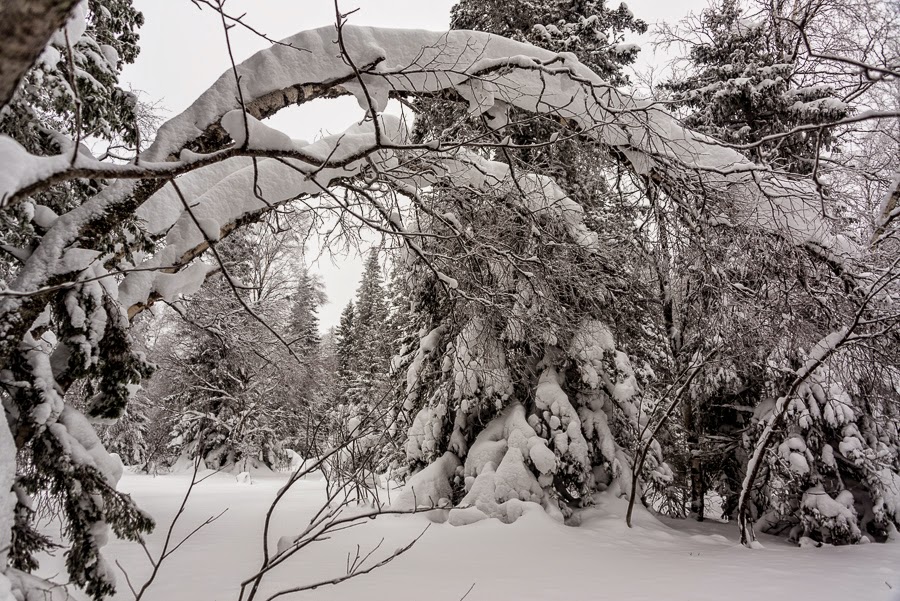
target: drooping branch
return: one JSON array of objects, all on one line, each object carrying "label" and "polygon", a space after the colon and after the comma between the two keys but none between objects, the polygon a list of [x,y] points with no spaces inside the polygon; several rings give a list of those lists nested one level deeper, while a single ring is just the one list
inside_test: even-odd
[{"label": "drooping branch", "polygon": [[[257,54],[222,75],[190,108],[161,127],[154,143],[140,157],[140,164],[151,169],[164,162],[203,163],[209,154],[222,151],[233,138],[222,124],[224,117],[240,107],[234,73],[240,78],[244,109],[249,117],[264,118],[285,107],[314,99],[353,93],[367,112],[383,112],[391,95],[432,95],[451,90],[468,101],[471,114],[483,114],[502,123],[507,107],[551,115],[584,132],[627,162],[632,170],[661,182],[701,190],[707,195],[727,197],[731,220],[785,232],[797,243],[815,240],[830,250],[838,246],[819,217],[813,186],[763,169],[736,152],[688,130],[655,104],[635,101],[611,87],[572,57],[479,32],[457,31],[445,33],[346,26],[342,28],[343,49],[358,67],[355,73],[338,49],[334,26],[301,33]],[[149,180],[117,181],[81,206],[59,218],[29,258],[11,288],[26,293],[72,278],[71,247],[94,248],[161,188],[167,177]],[[0,311],[5,327],[0,333],[0,366],[4,363],[45,303],[28,296],[0,301]],[[378,144],[362,145],[350,136],[331,148],[312,169],[308,157],[293,162],[295,167],[327,185],[331,180],[321,176],[329,169],[348,169],[335,154],[338,147],[345,149],[344,158],[356,151],[368,155],[378,150]],[[234,147],[273,151],[287,157],[299,157],[298,147],[280,142],[273,147],[268,133],[258,140],[236,140]],[[13,199],[22,188],[21,182],[4,182],[0,195]]]}]

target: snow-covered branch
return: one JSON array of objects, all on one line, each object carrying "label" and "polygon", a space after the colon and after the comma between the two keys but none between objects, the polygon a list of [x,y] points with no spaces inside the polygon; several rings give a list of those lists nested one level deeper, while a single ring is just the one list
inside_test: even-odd
[{"label": "snow-covered branch", "polygon": [[[737,514],[742,544],[752,548],[759,547],[749,513],[750,497],[763,465],[765,454],[769,449],[776,432],[784,425],[785,420],[792,408],[792,402],[801,387],[834,355],[843,348],[853,344],[867,341],[871,337],[859,331],[863,326],[872,324],[864,318],[882,299],[883,291],[900,278],[897,268],[900,263],[900,256],[892,262],[890,267],[871,283],[858,305],[850,323],[826,335],[813,346],[803,364],[794,371],[792,380],[784,394],[777,399],[771,414],[766,417],[764,429],[756,441],[752,455],[749,459],[739,498]],[[897,326],[897,314],[888,317],[893,326],[876,334],[882,336]]]},{"label": "snow-covered branch", "polygon": [[[708,194],[728,195],[737,213],[732,219],[782,231],[799,243],[812,239],[831,249],[838,245],[819,218],[813,189],[806,183],[760,170],[742,156],[680,126],[675,119],[655,105],[633,101],[610,87],[573,58],[478,32],[456,31],[443,34],[422,31],[386,30],[346,25],[342,31],[345,53],[360,65],[358,77],[335,47],[335,27],[303,32],[236,65],[248,118],[254,126],[248,140],[231,121],[242,120],[234,73],[227,72],[187,110],[162,126],[154,142],[135,165],[101,166],[90,159],[72,166],[58,157],[26,157],[6,139],[7,153],[23,166],[17,181],[5,182],[4,193],[10,200],[58,178],[93,176],[145,178],[138,184],[120,180],[81,207],[60,218],[27,262],[13,288],[23,291],[39,289],[67,268],[63,250],[79,239],[109,227],[101,223],[110,215],[134,210],[169,177],[225,161],[229,169],[202,169],[211,184],[229,171],[237,172],[236,155],[283,157],[289,162],[263,161],[267,175],[283,176],[296,167],[306,176],[315,171],[318,184],[327,186],[335,178],[353,175],[352,163],[379,150],[378,140],[357,129],[340,138],[303,146],[256,121],[288,105],[334,95],[353,93],[363,106],[383,110],[390,95],[435,94],[449,89],[468,101],[471,112],[500,116],[507,106],[554,115],[585,132],[627,160],[634,170],[665,182],[694,183]],[[308,185],[267,192],[278,201],[318,191]],[[154,259],[177,266],[199,254]],[[206,194],[219,197],[229,188],[215,183]],[[209,199],[209,211],[219,213],[228,208]],[[15,303],[1,309],[6,313],[23,308]],[[392,149],[405,144],[393,138],[389,143]],[[235,143],[230,149],[222,149],[229,139]]]}]

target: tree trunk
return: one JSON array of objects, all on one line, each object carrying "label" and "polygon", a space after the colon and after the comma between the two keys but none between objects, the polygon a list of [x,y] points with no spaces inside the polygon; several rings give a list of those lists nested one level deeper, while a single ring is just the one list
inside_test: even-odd
[{"label": "tree trunk", "polygon": [[686,430],[689,453],[690,504],[690,514],[699,521],[704,521],[704,505],[705,489],[703,467],[700,452],[699,435],[694,414],[694,408],[692,402],[688,402],[683,405],[683,422]]},{"label": "tree trunk", "polygon": [[0,40],[4,40],[0,47],[0,107],[6,106],[12,98],[23,76],[41,54],[54,33],[64,25],[71,10],[79,0],[4,0],[0,5]]},{"label": "tree trunk", "polygon": [[697,521],[703,521],[705,509],[705,490],[703,465],[699,455],[699,450],[695,445],[691,445],[690,484],[691,495],[690,512]]}]

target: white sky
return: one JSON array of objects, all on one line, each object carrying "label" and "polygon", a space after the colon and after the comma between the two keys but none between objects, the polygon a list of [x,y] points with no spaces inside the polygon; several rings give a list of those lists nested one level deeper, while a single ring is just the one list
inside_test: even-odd
[{"label": "white sky", "polygon": [[[199,10],[190,0],[135,0],[136,7],[144,13],[145,24],[140,31],[141,52],[136,63],[127,67],[122,78],[125,85],[144,92],[146,101],[160,100],[165,118],[181,112],[225,71],[230,68],[222,26],[217,14],[210,9]],[[232,15],[247,13],[246,22],[273,39],[282,39],[299,31],[331,24],[335,20],[333,0],[229,0],[225,10]],[[350,18],[353,24],[389,27],[443,30],[448,26],[450,9],[456,0],[342,0],[341,9],[345,12],[359,8]],[[276,116],[270,122],[294,138],[313,139],[321,133],[338,133],[363,116],[353,96],[311,103]],[[325,259],[313,265],[312,270],[320,274],[326,285],[329,302],[319,310],[322,331],[338,323],[341,310],[354,295],[362,272],[362,259],[351,255],[332,262]],[[690,11],[698,11],[707,5],[706,0],[634,0],[628,3],[634,14],[648,22],[679,20]],[[233,28],[230,33],[235,60],[239,62],[268,45],[264,40],[241,28]],[[655,57],[645,39],[637,39],[643,46],[639,68],[661,62],[665,57]]]}]

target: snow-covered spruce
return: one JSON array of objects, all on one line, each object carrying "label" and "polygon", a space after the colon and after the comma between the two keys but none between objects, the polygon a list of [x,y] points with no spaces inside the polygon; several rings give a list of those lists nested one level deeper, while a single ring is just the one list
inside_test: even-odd
[{"label": "snow-covered spruce", "polygon": [[[528,174],[515,179],[507,165],[469,156],[428,192],[428,200],[441,208],[434,219],[418,219],[421,229],[438,235],[423,242],[422,250],[433,259],[430,265],[407,252],[407,289],[412,305],[410,319],[422,325],[417,342],[395,360],[405,391],[399,421],[408,420],[398,437],[405,451],[404,464],[413,472],[398,505],[453,506],[452,523],[466,523],[488,516],[510,521],[521,514],[521,502],[538,502],[554,515],[564,516],[576,507],[590,503],[593,493],[629,494],[632,477],[633,452],[654,407],[642,405],[640,378],[626,353],[618,349],[609,327],[602,321],[595,295],[609,283],[609,276],[596,266],[607,258],[595,233],[586,228],[582,209],[547,178]],[[654,442],[642,479],[665,485],[673,476]],[[470,182],[476,190],[484,177],[494,178],[488,193],[466,198],[467,208],[457,204],[461,198],[446,182]],[[465,238],[465,245],[442,242],[443,236],[456,230]],[[457,282],[450,295],[440,273]],[[496,240],[505,240],[505,252],[496,250]],[[454,208],[453,219],[442,217]]]},{"label": "snow-covered spruce", "polygon": [[[756,528],[762,531],[788,531],[794,541],[803,537],[824,543],[843,544],[896,538],[900,519],[900,437],[897,426],[896,406],[890,400],[897,392],[900,374],[894,367],[873,382],[870,374],[866,374],[866,359],[846,350],[835,353],[800,385],[794,397],[760,405],[756,412],[760,424],[766,424],[780,405],[786,404],[786,426],[773,453],[766,458],[767,471],[754,498],[754,509],[757,516]],[[822,353],[822,344],[810,351],[810,359]]]},{"label": "snow-covered spruce", "polygon": [[[721,229],[672,250],[670,281],[678,326],[675,361],[682,365],[706,355],[714,358],[691,385],[683,426],[691,455],[691,510],[702,516],[706,487],[714,487],[723,498],[723,516],[734,517],[749,458],[775,412],[776,400],[784,395],[787,376],[808,359],[804,350],[834,328],[833,315],[817,310],[821,300],[790,284],[791,281],[817,282],[817,289],[841,289],[841,271],[814,252],[810,262],[805,253],[774,238],[760,240],[747,232]],[[797,52],[799,30],[780,30],[785,7],[752,2],[721,0],[678,28],[680,33],[664,28],[661,34],[666,41],[677,42],[687,53],[687,69],[662,86],[687,109],[685,123],[690,127],[731,144],[746,145],[746,152],[754,158],[793,173],[810,174],[821,157],[838,150],[836,130],[824,127],[814,138],[804,133],[784,134],[792,129],[833,122],[848,116],[851,106],[836,97],[835,79],[829,77],[827,63]],[[842,368],[820,367],[793,397],[777,401],[788,409],[787,427],[773,435],[776,450],[762,459],[766,465],[754,487],[753,516],[759,518],[758,529],[794,534],[793,538],[805,533],[809,541],[854,542],[863,536],[882,540],[893,527],[889,512],[879,510],[884,485],[876,473],[888,464],[895,468],[890,352],[853,350],[854,357],[841,359]],[[866,465],[844,453],[839,444],[844,435],[832,418],[858,420],[870,456],[879,456],[884,463]],[[818,170],[823,191],[823,212],[841,215],[846,197],[825,183],[835,179],[831,167]],[[842,499],[845,522],[839,529],[815,510],[815,498]],[[818,31],[829,19],[823,12],[810,17],[806,32]],[[722,290],[713,294],[699,293],[700,302],[684,302],[688,290]],[[845,408],[825,420],[817,405]],[[674,218],[659,226],[677,232],[678,222]],[[836,308],[849,299],[834,298],[829,305]],[[748,265],[744,259],[750,253],[759,258]],[[810,385],[820,400],[810,399]],[[826,513],[838,515],[833,504]],[[813,384],[824,377],[828,385]]]},{"label": "snow-covered spruce", "polygon": [[809,174],[814,170],[817,147],[830,151],[836,145],[832,129],[823,128],[816,137],[803,133],[781,136],[769,142],[767,136],[777,136],[800,126],[831,123],[848,116],[851,107],[830,84],[826,69],[816,69],[802,63],[796,50],[798,32],[777,32],[780,13],[753,13],[736,0],[723,0],[703,10],[696,25],[699,30],[685,32],[684,40],[697,39],[696,43],[686,43],[691,69],[687,74],[664,83],[663,87],[673,92],[673,99],[692,110],[684,121],[687,126],[730,144],[760,144],[746,151],[755,160],[768,163],[790,172]]},{"label": "snow-covered spruce", "polygon": [[[608,490],[621,496],[630,493],[632,455],[621,445],[632,442],[646,416],[636,408],[640,392],[627,355],[616,350],[609,330],[599,321],[587,321],[574,331],[568,349],[547,344],[544,357],[534,365],[538,377],[526,385],[515,386],[507,353],[516,352],[501,340],[503,330],[479,317],[472,318],[453,339],[436,329],[425,335],[408,366],[406,410],[414,415],[407,434],[406,457],[415,473],[409,479],[397,506],[457,506],[450,514],[451,523],[460,524],[491,517],[511,522],[522,513],[521,501],[536,502],[561,519],[574,508],[589,503],[592,493]],[[667,482],[671,473],[655,446],[645,476]]]}]

